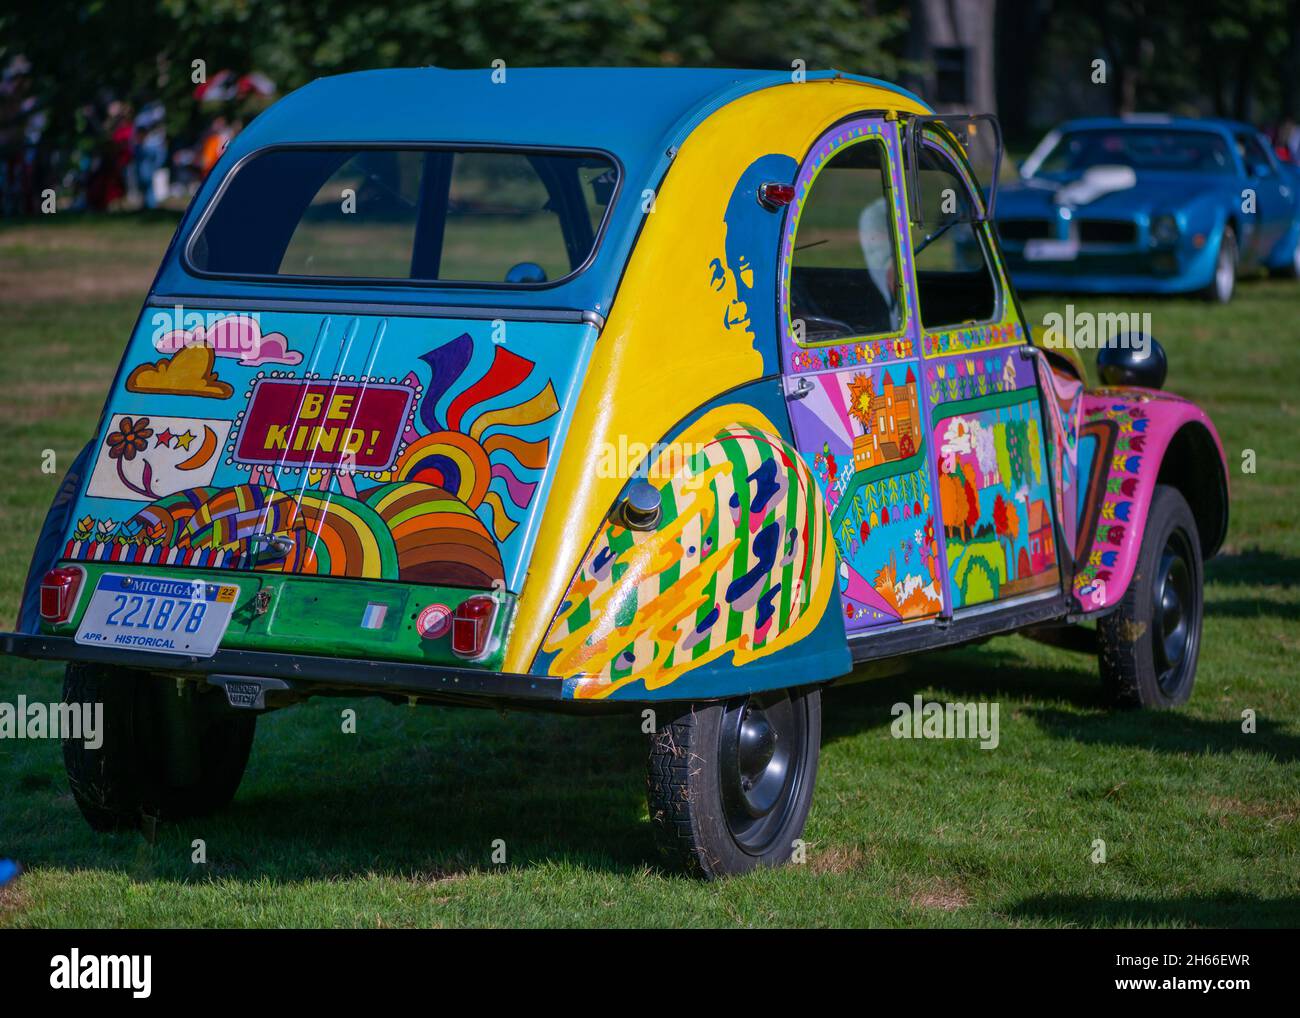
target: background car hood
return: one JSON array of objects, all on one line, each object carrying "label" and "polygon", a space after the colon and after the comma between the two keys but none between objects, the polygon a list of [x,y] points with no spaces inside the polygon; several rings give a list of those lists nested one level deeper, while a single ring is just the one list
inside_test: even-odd
[{"label": "background car hood", "polygon": [[[1138,172],[1133,187],[1102,195],[1089,203],[1070,206],[1087,212],[1088,217],[1125,217],[1141,213],[1150,214],[1182,206],[1199,197],[1233,187],[1235,178],[1227,176],[1150,171]],[[1081,173],[1031,177],[998,190],[997,218],[1055,217],[1058,207],[1055,200],[1059,188],[1081,179]]]}]

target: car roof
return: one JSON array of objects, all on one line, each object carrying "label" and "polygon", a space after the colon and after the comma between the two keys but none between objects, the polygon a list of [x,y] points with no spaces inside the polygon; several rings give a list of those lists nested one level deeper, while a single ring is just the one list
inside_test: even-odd
[{"label": "car roof", "polygon": [[[625,158],[663,149],[680,123],[749,91],[791,81],[791,71],[697,68],[636,68],[632,67],[540,68],[502,66],[500,83],[494,82],[494,69],[452,70],[433,67],[363,71],[318,79],[285,97],[256,119],[240,138],[240,148],[249,149],[274,142],[459,141],[606,147]],[[807,78],[844,77],[891,89],[904,97],[915,99],[907,90],[875,79],[829,70],[808,72]]]},{"label": "car roof", "polygon": [[1159,113],[1136,113],[1115,117],[1098,117],[1073,119],[1057,125],[1054,130],[1058,132],[1081,130],[1111,129],[1122,128],[1139,129],[1143,127],[1180,130],[1243,131],[1257,133],[1257,129],[1249,124],[1224,118],[1179,116]]},{"label": "car roof", "polygon": [[[178,235],[185,239],[229,172],[241,160],[268,146],[291,144],[457,143],[593,148],[610,152],[622,163],[622,197],[615,205],[595,262],[576,278],[549,290],[492,290],[487,298],[492,304],[573,307],[606,312],[640,221],[640,202],[627,199],[659,185],[677,147],[712,113],[743,95],[792,82],[792,71],[695,68],[505,68],[503,83],[493,83],[493,69],[451,70],[433,67],[365,71],[321,78],[293,92],[256,117],[232,142],[194,200]],[[288,294],[286,284],[237,284],[233,281],[200,279],[185,272],[178,258],[168,257],[154,286],[157,294],[257,293],[269,297]],[[904,103],[923,103],[906,89],[877,79],[834,70],[806,71],[806,81],[839,79],[889,90]],[[439,304],[482,304],[486,293],[468,288],[440,289]]]}]

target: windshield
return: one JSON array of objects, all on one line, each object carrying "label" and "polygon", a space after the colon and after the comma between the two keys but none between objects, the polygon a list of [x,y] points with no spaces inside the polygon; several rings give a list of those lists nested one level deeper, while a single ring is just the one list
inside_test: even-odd
[{"label": "windshield", "polygon": [[1129,167],[1136,171],[1161,171],[1212,174],[1229,174],[1235,172],[1235,165],[1226,138],[1208,131],[1143,128],[1077,130],[1064,133],[1035,169],[1035,175],[1049,176],[1075,174],[1097,165],[1117,165]]},{"label": "windshield", "polygon": [[612,158],[592,153],[401,148],[293,148],[272,149],[255,155],[235,169],[187,247],[190,266],[200,273],[243,276],[321,277],[524,286],[551,284],[578,271],[592,255],[618,180]]}]

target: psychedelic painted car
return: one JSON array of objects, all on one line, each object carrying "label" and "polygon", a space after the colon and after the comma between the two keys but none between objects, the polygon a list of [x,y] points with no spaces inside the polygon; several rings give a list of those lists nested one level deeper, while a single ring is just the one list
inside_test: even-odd
[{"label": "psychedelic painted car", "polygon": [[316,81],[261,115],[233,143],[181,222],[133,331],[98,428],[62,486],[40,536],[10,653],[67,661],[66,699],[106,704],[105,744],[64,750],[73,792],[84,815],[99,830],[207,813],[229,803],[240,781],[259,714],[320,694],[374,694],[396,702],[629,713],[649,733],[649,819],[663,845],[694,873],[713,877],[789,860],[808,817],[819,755],[823,689],[871,673],[875,662],[1017,630],[1055,640],[1094,619],[1103,686],[1115,704],[1167,707],[1186,701],[1194,679],[1202,616],[1202,561],[1220,546],[1228,521],[1227,477],[1214,425],[1194,404],[1162,391],[1157,360],[1120,350],[1102,368],[1110,386],[1089,391],[1077,361],[1034,345],[963,145],[977,121],[938,117],[907,91],[862,76],[707,70],[511,70],[500,84],[488,73],[420,69],[361,73]]},{"label": "psychedelic painted car", "polygon": [[1022,164],[1020,182],[999,192],[996,222],[1014,284],[1020,291],[1198,293],[1221,304],[1231,300],[1239,270],[1262,268],[1283,276],[1300,277],[1300,174],[1277,159],[1268,140],[1248,124],[1226,120],[1155,116],[1074,120],[1053,129]]}]

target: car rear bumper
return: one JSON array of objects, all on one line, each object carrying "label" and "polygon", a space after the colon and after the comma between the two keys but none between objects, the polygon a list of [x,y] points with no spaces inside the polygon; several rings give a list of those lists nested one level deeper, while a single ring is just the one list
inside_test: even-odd
[{"label": "car rear bumper", "polygon": [[94,662],[170,675],[204,677],[211,675],[280,679],[293,695],[378,695],[470,706],[509,707],[524,709],[579,709],[593,713],[628,707],[624,705],[605,705],[573,700],[565,695],[565,679],[485,671],[461,667],[232,649],[220,649],[211,657],[182,656],[78,644],[72,638],[34,634],[1,633],[0,652],[29,659]]}]

